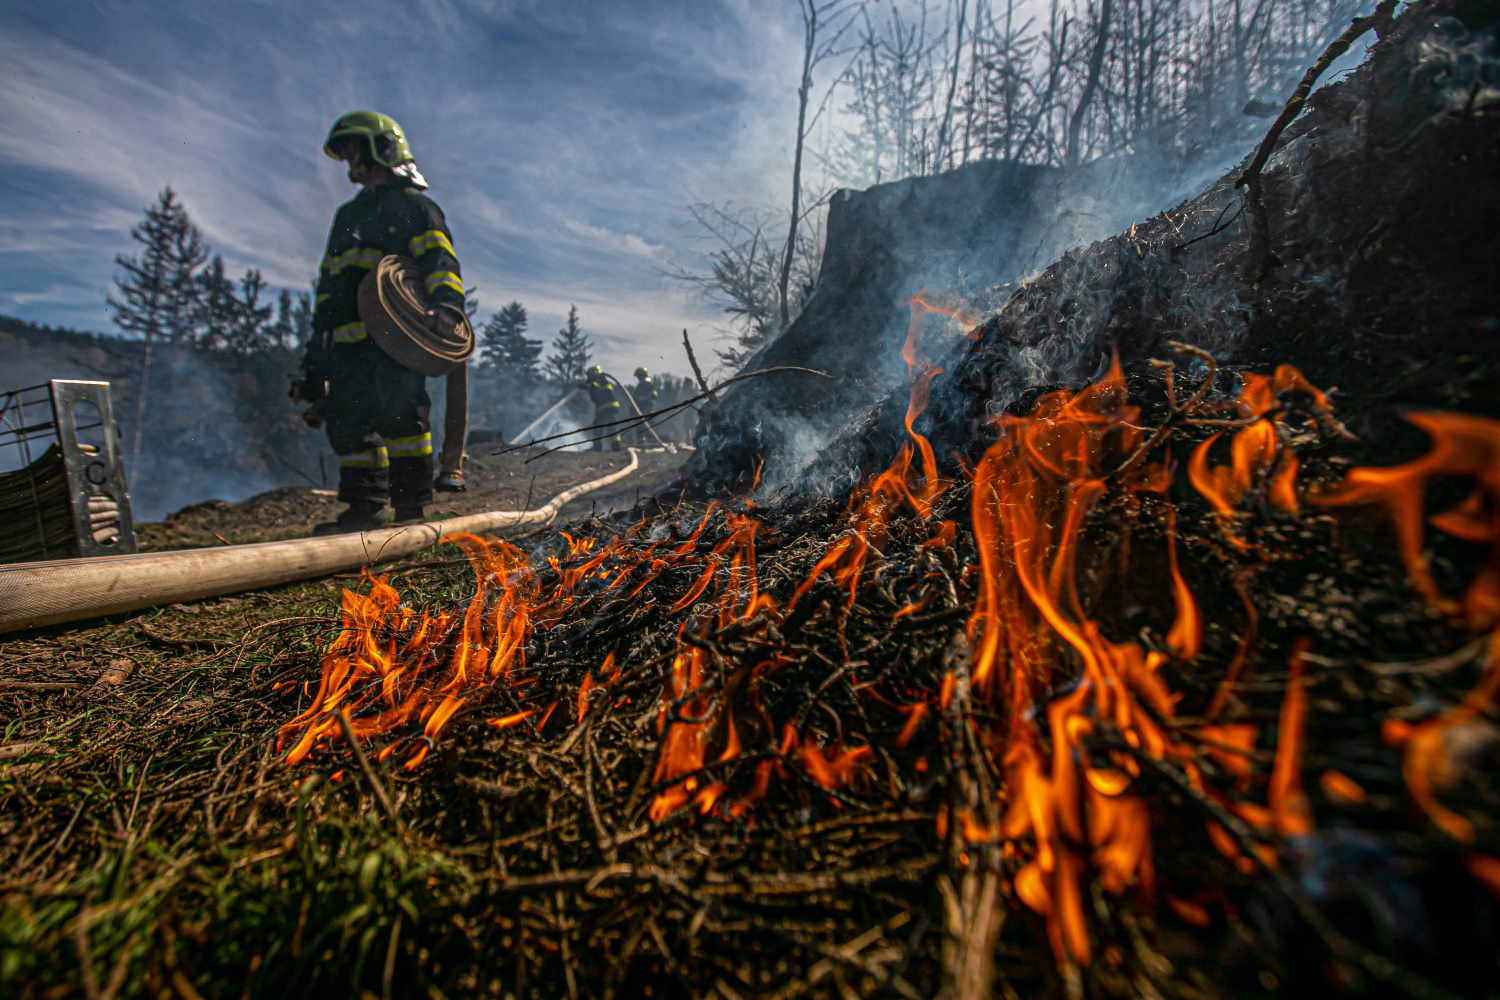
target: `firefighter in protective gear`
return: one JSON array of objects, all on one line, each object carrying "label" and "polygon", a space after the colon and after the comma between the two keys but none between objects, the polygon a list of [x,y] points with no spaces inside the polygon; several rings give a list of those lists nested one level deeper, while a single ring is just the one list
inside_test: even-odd
[{"label": "firefighter in protective gear", "polygon": [[[633,372],[636,383],[631,389],[631,395],[640,411],[644,415],[656,410],[658,395],[657,385],[643,365]],[[652,434],[644,424],[634,430],[635,442],[644,448]]]},{"label": "firefighter in protective gear", "polygon": [[[593,422],[595,426],[620,419],[620,402],[616,397],[612,381],[605,374],[600,366],[594,365],[587,370],[585,381],[580,385],[589,395],[595,409]],[[619,451],[621,438],[610,427],[592,433],[606,435],[593,442],[592,451]]]},{"label": "firefighter in protective gear", "polygon": [[392,360],[367,335],[356,304],[359,285],[385,255],[408,255],[416,260],[435,319],[456,324],[463,320],[464,293],[459,265],[443,212],[422,191],[428,186],[414,163],[404,132],[392,118],[368,110],[343,115],[333,126],[323,147],[326,155],[348,163],[348,178],[364,189],[337,210],[317,281],[312,335],[303,364],[304,380],[293,385],[293,397],[315,405],[309,415],[322,417],[340,468],[338,499],[349,505],[334,524],[318,526],[321,533],[369,530],[384,525],[384,505],[391,500],[397,523],[419,522],[432,497],[433,465],[429,399],[424,376]]}]

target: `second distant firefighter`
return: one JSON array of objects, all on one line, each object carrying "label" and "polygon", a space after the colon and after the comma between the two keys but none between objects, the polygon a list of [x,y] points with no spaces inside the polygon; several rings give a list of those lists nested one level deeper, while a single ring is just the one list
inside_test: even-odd
[{"label": "second distant firefighter", "polygon": [[457,324],[464,322],[464,292],[450,232],[439,206],[422,193],[428,184],[417,170],[404,133],[393,119],[375,112],[361,111],[344,115],[335,123],[323,147],[328,156],[347,162],[349,179],[364,189],[337,211],[318,278],[312,336],[303,366],[306,377],[293,388],[294,397],[314,404],[309,423],[321,416],[340,467],[338,498],[349,507],[322,530],[361,531],[383,526],[386,501],[393,503],[397,523],[420,521],[433,495],[433,453],[425,377],[390,358],[367,334],[357,304],[360,283],[386,255],[407,255],[416,261],[435,320]]},{"label": "second distant firefighter", "polygon": [[[658,396],[657,386],[645,367],[638,367],[633,374],[637,382],[631,389],[631,394],[641,414],[648,414],[656,409]],[[634,429],[634,437],[637,444],[642,447],[646,446],[652,432],[643,424]]]},{"label": "second distant firefighter", "polygon": [[[597,364],[588,369],[585,379],[581,386],[589,395],[594,407],[593,426],[612,422],[621,418],[620,402],[616,396],[612,382]],[[613,427],[591,431],[591,435],[602,435],[592,442],[592,451],[617,451],[620,447],[620,437]]]}]

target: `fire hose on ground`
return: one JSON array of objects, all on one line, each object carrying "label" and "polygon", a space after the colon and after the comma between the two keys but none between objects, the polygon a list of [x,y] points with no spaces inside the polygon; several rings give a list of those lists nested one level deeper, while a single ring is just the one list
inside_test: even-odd
[{"label": "fire hose on ground", "polygon": [[533,510],[480,513],[427,524],[389,528],[364,533],[165,552],[16,564],[0,567],[0,633],[72,621],[275,586],[393,561],[430,547],[449,534],[493,532],[509,528],[550,523],[567,503],[628,476],[640,466],[637,450],[632,448],[628,467],[573,487]]}]

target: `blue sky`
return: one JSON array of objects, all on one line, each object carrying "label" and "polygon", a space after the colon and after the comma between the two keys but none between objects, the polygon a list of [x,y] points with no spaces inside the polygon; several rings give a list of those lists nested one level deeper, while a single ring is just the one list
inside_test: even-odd
[{"label": "blue sky", "polygon": [[684,208],[697,199],[755,205],[786,199],[801,25],[792,0],[554,0],[363,0],[359,4],[252,0],[213,4],[151,0],[63,0],[42,4],[3,0],[0,20],[0,312],[35,321],[103,331],[112,329],[103,299],[112,286],[114,254],[133,249],[127,232],[160,189],[170,183],[233,271],[257,266],[273,284],[304,288],[316,269],[333,210],[353,193],[341,166],[320,153],[323,135],[339,113],[368,106],[400,120],[434,197],[448,215],[468,284],[478,286],[482,313],[518,298],[532,314],[532,334],[550,340],[574,302],[605,366],[626,370],[639,363],[681,371],[680,330],[708,341],[723,319],[658,272],[670,262],[691,263],[697,245]]}]

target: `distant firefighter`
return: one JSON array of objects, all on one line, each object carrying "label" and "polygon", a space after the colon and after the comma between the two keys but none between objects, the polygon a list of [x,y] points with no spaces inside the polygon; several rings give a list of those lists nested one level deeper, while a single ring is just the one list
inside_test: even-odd
[{"label": "distant firefighter", "polygon": [[[589,395],[595,409],[593,422],[595,426],[621,419],[620,402],[616,397],[612,381],[605,374],[600,366],[594,365],[588,369],[585,380],[581,386]],[[592,431],[592,435],[604,435],[593,442],[592,451],[618,451],[621,445],[620,438],[612,427],[597,431]]]},{"label": "distant firefighter", "polygon": [[[643,365],[634,371],[636,383],[630,390],[636,404],[642,414],[651,413],[657,406],[658,392],[657,385]],[[643,425],[634,430],[635,441],[640,447],[645,447],[652,433]]]},{"label": "distant firefighter", "polygon": [[322,149],[328,156],[348,163],[348,179],[363,189],[337,210],[318,277],[312,335],[303,367],[304,378],[293,385],[292,398],[314,404],[305,418],[315,427],[326,421],[328,438],[340,464],[338,498],[348,506],[333,523],[318,526],[319,533],[371,530],[385,525],[384,506],[390,499],[398,523],[420,522],[432,497],[434,473],[428,396],[423,375],[392,359],[367,333],[357,299],[361,283],[389,254],[413,258],[422,277],[433,326],[456,331],[467,324],[459,265],[444,214],[423,192],[428,185],[416,167],[403,130],[391,117],[366,110],[342,115],[333,126]]}]

